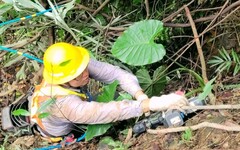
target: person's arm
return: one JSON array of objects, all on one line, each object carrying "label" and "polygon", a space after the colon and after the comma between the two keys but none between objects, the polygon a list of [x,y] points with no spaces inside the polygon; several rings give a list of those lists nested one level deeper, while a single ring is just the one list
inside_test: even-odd
[{"label": "person's arm", "polygon": [[[135,117],[141,116],[147,108],[143,108],[141,105],[142,102],[138,101],[125,100],[121,101],[113,101],[106,103],[105,103],[82,101],[79,97],[74,95],[71,95],[57,101],[58,107],[61,111],[64,114],[58,113],[60,114],[57,114],[60,119],[61,118],[65,117],[72,122],[76,123],[85,124],[98,124],[107,123],[124,120]],[[63,115],[65,116],[60,116]]]},{"label": "person's arm", "polygon": [[63,113],[58,113],[53,115],[58,115],[58,118],[65,118],[70,121],[75,123],[86,124],[103,124],[118,121],[125,120],[131,118],[140,116],[144,113],[150,111],[148,110],[155,111],[162,111],[167,109],[173,106],[183,106],[189,104],[184,96],[173,93],[167,95],[163,95],[160,97],[152,97],[151,99],[140,101],[122,100],[124,101],[113,101],[106,103],[82,101],[78,96],[74,95],[70,95],[57,101],[58,108]]},{"label": "person's arm", "polygon": [[135,98],[138,99],[139,96],[144,94],[145,95],[140,86],[138,80],[135,75],[132,74],[124,70],[117,66],[114,66],[110,64],[91,59],[88,66],[90,77],[94,79],[108,84],[113,82],[116,80],[118,80],[120,85],[122,89],[130,94]]}]

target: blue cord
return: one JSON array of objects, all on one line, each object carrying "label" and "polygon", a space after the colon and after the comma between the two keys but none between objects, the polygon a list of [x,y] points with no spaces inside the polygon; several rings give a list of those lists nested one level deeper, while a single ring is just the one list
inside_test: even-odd
[{"label": "blue cord", "polygon": [[[47,12],[53,11],[52,10],[52,8],[46,10],[39,12],[38,12],[34,14],[26,16],[21,18],[17,18],[4,22],[0,23],[0,27],[5,25],[10,24],[24,20],[33,18],[34,17],[42,15]],[[63,7],[61,6],[56,6],[56,8]]]},{"label": "blue cord", "polygon": [[[60,143],[56,145],[51,145],[46,147],[38,148],[33,149],[35,150],[51,150],[57,148],[62,148],[62,146]],[[85,138],[86,134],[85,132],[81,137],[77,138],[76,142],[79,142]],[[71,143],[66,143],[66,145],[69,145]]]},{"label": "blue cord", "polygon": [[9,52],[21,55],[25,57],[36,61],[43,64],[43,61],[40,59],[29,54],[25,53],[19,52],[16,50],[12,49],[2,46],[0,46],[0,50],[8,51]]},{"label": "blue cord", "polygon": [[[0,27],[5,25],[10,24],[21,21],[26,19],[30,19],[34,17],[42,15],[47,12],[52,11],[52,8],[46,10],[39,12],[38,12],[34,14],[30,15],[20,18],[18,18],[4,22],[0,23]],[[30,59],[31,59],[43,64],[43,61],[40,59],[25,53],[19,52],[16,50],[12,49],[2,46],[0,46],[0,50],[4,50],[9,52],[18,54]],[[62,7],[62,5],[60,6],[56,6],[56,8]]]}]

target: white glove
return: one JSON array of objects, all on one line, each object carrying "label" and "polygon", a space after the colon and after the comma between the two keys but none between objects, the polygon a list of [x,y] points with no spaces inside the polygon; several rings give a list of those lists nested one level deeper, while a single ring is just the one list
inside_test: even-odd
[{"label": "white glove", "polygon": [[149,104],[149,109],[152,111],[160,111],[167,110],[169,108],[174,106],[179,107],[183,106],[188,105],[188,102],[186,98],[182,95],[177,94],[173,93],[167,95],[163,95],[159,97],[155,97],[155,96],[150,99]]},{"label": "white glove", "polygon": [[144,100],[149,99],[147,95],[146,94],[142,94],[137,97],[137,101],[141,101],[140,102]]}]

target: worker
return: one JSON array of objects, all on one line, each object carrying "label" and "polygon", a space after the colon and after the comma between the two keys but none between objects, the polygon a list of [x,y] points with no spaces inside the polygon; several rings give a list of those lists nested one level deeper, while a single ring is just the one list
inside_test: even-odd
[{"label": "worker", "polygon": [[[138,117],[147,112],[152,111],[158,111],[165,110],[172,106],[183,106],[189,104],[184,96],[184,95],[172,93],[158,97],[155,96],[150,98],[145,94],[139,85],[137,78],[132,74],[124,70],[117,66],[95,60],[90,58],[89,53],[85,48],[72,45],[67,43],[62,42],[51,45],[45,52],[43,59],[44,64],[43,77],[41,84],[36,86],[32,98],[30,99],[31,113],[31,121],[37,124],[38,129],[43,136],[51,136],[55,137],[70,134],[75,124],[104,124],[124,120],[135,117]],[[87,85],[89,82],[90,78],[104,83],[109,84],[117,80],[121,88],[133,96],[135,100],[112,101],[107,103],[102,103],[94,101],[89,101],[89,96],[88,92],[80,92],[76,90]],[[39,113],[39,109],[42,105],[46,105],[46,101],[50,101],[54,102]],[[48,117],[39,117],[41,113],[49,113]]]}]

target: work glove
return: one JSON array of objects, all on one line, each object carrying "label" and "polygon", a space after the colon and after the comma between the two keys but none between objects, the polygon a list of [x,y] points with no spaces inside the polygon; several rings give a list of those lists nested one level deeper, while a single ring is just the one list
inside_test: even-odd
[{"label": "work glove", "polygon": [[151,111],[160,111],[167,110],[171,108],[176,107],[181,108],[179,107],[188,105],[188,101],[187,100],[183,94],[180,94],[176,92],[177,93],[166,94],[168,95],[163,95],[159,97],[155,96],[151,98],[148,100],[142,102],[142,107],[144,112]]},{"label": "work glove", "polygon": [[141,95],[137,97],[137,101],[142,101],[148,99],[149,99],[147,95],[145,94],[141,94]]}]

